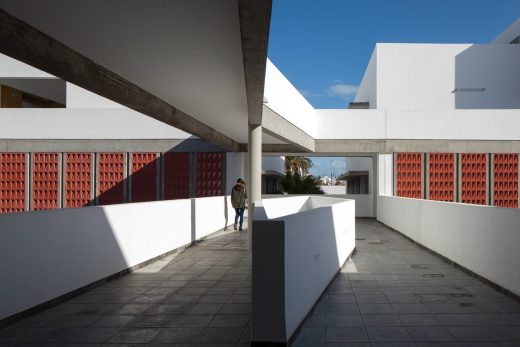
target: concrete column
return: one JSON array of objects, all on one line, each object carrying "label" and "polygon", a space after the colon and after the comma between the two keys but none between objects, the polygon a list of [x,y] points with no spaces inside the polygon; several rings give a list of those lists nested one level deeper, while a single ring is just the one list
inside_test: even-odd
[{"label": "concrete column", "polygon": [[249,209],[248,214],[248,249],[252,250],[252,236],[253,228],[252,226],[254,206],[254,201],[261,199],[261,181],[262,159],[262,125],[249,125],[248,138],[249,175],[248,190]]}]

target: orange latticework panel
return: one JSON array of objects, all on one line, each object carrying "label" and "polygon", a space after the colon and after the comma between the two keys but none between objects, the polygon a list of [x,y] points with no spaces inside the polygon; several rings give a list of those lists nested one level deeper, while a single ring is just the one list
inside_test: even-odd
[{"label": "orange latticework panel", "polygon": [[169,152],[164,155],[165,162],[164,192],[164,199],[176,199],[189,198],[190,196],[189,186],[190,176],[190,153],[175,153]]},{"label": "orange latticework panel", "polygon": [[25,210],[25,204],[26,186],[25,182],[26,176],[25,171],[26,173],[25,153],[0,153],[0,213],[20,212]]},{"label": "orange latticework panel", "polygon": [[454,154],[444,153],[431,153],[429,156],[429,161],[428,165],[429,171],[429,200],[448,201],[454,201],[454,179],[455,175]]},{"label": "orange latticework panel", "polygon": [[421,153],[397,153],[396,162],[396,195],[401,197],[418,198],[422,198],[422,157]]},{"label": "orange latticework panel", "polygon": [[98,156],[98,201],[99,205],[118,204],[124,202],[125,166],[124,153],[100,153]]},{"label": "orange latticework panel", "polygon": [[487,163],[486,154],[461,154],[461,202],[464,203],[486,205],[486,196],[487,186],[486,188]]},{"label": "orange latticework panel", "polygon": [[67,153],[65,156],[65,207],[80,207],[89,205],[91,200],[91,153]]},{"label": "orange latticework panel", "polygon": [[58,184],[59,178],[58,167],[58,153],[34,153],[33,157],[32,194],[32,210],[43,210],[57,208],[58,206]]},{"label": "orange latticework panel", "polygon": [[224,174],[223,170],[224,160],[224,153],[197,153],[197,197],[216,196],[223,195],[223,184]]},{"label": "orange latticework panel", "polygon": [[494,206],[517,208],[518,206],[518,154],[494,154]]},{"label": "orange latticework panel", "polygon": [[131,184],[132,190],[131,194],[132,198],[132,202],[154,201],[156,200],[157,180],[157,170],[156,153],[132,153],[132,171]]}]

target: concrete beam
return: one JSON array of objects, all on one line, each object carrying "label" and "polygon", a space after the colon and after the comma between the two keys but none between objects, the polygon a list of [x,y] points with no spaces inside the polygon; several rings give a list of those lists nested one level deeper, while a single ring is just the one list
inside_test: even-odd
[{"label": "concrete beam", "polygon": [[348,152],[353,153],[383,153],[406,152],[426,152],[433,153],[437,152],[448,153],[520,153],[520,141],[507,140],[505,141],[471,140],[342,140],[316,140],[315,153],[344,153]]},{"label": "concrete beam", "polygon": [[249,125],[262,125],[262,110],[266,65],[269,33],[272,4],[272,0],[238,0],[238,7],[242,46],[244,68],[249,120]]},{"label": "concrete beam", "polygon": [[276,138],[289,143],[305,152],[315,152],[315,140],[309,135],[299,128],[288,121],[270,108],[264,105],[263,108],[263,112],[262,125],[265,132]]},{"label": "concrete beam", "polygon": [[212,144],[199,139],[175,140],[158,139],[152,140],[77,140],[21,139],[0,139],[0,152],[167,152],[171,151],[176,152],[222,152],[227,151],[221,147]]},{"label": "concrete beam", "polygon": [[[286,153],[297,153],[299,154],[304,153],[308,153],[308,151],[304,151],[300,148],[290,144],[262,144],[262,152],[265,153],[284,153],[288,155],[290,155]],[[244,143],[240,145],[240,152],[248,152],[248,144]]]},{"label": "concrete beam", "polygon": [[[211,142],[233,151],[238,151],[239,143],[217,131],[136,85],[80,54],[67,46],[0,9],[0,52],[60,78],[75,84],[92,92],[112,100],[146,115]],[[260,0],[254,3],[259,7]],[[265,73],[265,58],[264,60],[264,75]],[[261,94],[263,95],[263,80]]]}]

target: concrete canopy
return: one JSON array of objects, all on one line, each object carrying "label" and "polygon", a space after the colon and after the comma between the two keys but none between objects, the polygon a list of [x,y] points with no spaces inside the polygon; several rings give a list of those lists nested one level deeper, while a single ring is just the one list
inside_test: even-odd
[{"label": "concrete canopy", "polygon": [[0,51],[15,58],[201,138],[232,150],[238,150],[239,144],[247,142],[248,121],[254,124],[261,124],[263,90],[271,7],[271,1],[213,0],[172,1],[166,0],[123,0],[103,1],[59,0],[49,1],[29,0],[9,1],[0,0],[1,15],[0,34]]}]

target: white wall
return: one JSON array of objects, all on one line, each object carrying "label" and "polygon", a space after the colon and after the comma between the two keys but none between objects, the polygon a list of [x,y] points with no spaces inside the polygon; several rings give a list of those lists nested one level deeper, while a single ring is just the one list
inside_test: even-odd
[{"label": "white wall", "polygon": [[0,109],[0,139],[7,139],[188,139],[191,135],[178,129],[129,109],[9,109]]},{"label": "white wall", "polygon": [[520,254],[517,249],[520,242],[520,210],[514,209],[415,199],[379,196],[378,201],[378,220],[395,229],[419,243],[483,277],[507,289],[520,296],[520,276],[518,276],[518,265],[520,261]]},{"label": "white wall", "polygon": [[[451,110],[455,108],[520,108],[520,81],[517,77],[520,73],[520,65],[516,63],[520,58],[520,45],[482,45],[460,44],[377,44],[377,108],[395,110]],[[485,92],[463,92],[453,93],[455,88],[485,88]]]},{"label": "white wall", "polygon": [[0,78],[55,78],[55,76],[49,74],[35,68],[31,66],[16,60],[10,57],[0,53]]},{"label": "white wall", "polygon": [[377,49],[375,48],[371,56],[370,60],[366,69],[362,80],[354,99],[355,102],[369,102],[369,108],[373,109],[377,107],[377,66],[378,62],[377,55]]},{"label": "white wall", "polygon": [[232,188],[236,183],[237,179],[240,178],[247,180],[246,167],[246,157],[247,153],[241,152],[236,153],[234,152],[226,152],[226,186],[225,190],[226,194],[230,194]]},{"label": "white wall", "polygon": [[378,187],[379,191],[376,193],[379,195],[393,196],[393,154],[378,154]]},{"label": "white wall", "polygon": [[300,93],[273,64],[270,60],[267,60],[264,91],[264,95],[268,102],[265,105],[294,125],[298,127],[311,136],[314,136],[314,130],[316,123],[315,110],[309,103]]},{"label": "white wall", "polygon": [[[267,219],[267,223],[257,224],[260,234],[265,235],[260,228],[269,228],[269,222],[284,221],[283,235],[284,239],[283,259],[276,265],[284,266],[282,288],[273,288],[274,279],[270,282],[264,281],[264,291],[254,282],[253,299],[253,340],[258,341],[271,341],[265,338],[272,336],[273,332],[282,330],[285,334],[285,342],[289,339],[352,252],[355,247],[355,228],[354,201],[313,196],[295,197],[263,200],[255,208],[255,222]],[[282,290],[284,306],[280,308],[272,308],[272,310],[282,310],[285,320],[285,330],[275,325],[273,317],[260,314],[255,318],[255,313],[262,310],[262,305],[269,306],[268,302],[258,302],[264,299],[266,291],[278,296]],[[259,268],[265,263],[259,259],[263,254],[272,260],[268,250],[254,248],[253,251]],[[269,240],[259,239],[262,245],[269,246]],[[255,319],[258,317],[267,318],[261,321]],[[275,273],[280,273],[280,269],[273,269]],[[265,269],[256,270],[265,274]],[[259,247],[256,243],[252,247]],[[257,275],[254,269],[253,276]],[[260,214],[257,210],[263,210]],[[255,297],[255,293],[261,294]]]},{"label": "white wall", "polygon": [[[449,139],[472,140],[520,140],[520,110],[497,109],[437,110],[406,111],[396,110],[345,110],[318,110],[318,116],[321,124],[317,129],[316,139]],[[334,126],[326,126],[326,124],[334,124]]]},{"label": "white wall", "polygon": [[231,205],[230,196],[218,196],[216,197],[208,197],[192,199],[192,206],[195,210],[195,236],[197,240],[227,226],[234,223],[235,212]]},{"label": "white wall", "polygon": [[[2,276],[2,284],[0,288],[0,319],[10,316],[165,253],[188,244],[195,239],[194,230],[199,238],[224,227],[225,221],[225,197],[213,197],[211,198],[189,199],[66,209],[0,215],[0,272]],[[197,221],[198,225],[192,228],[192,220]]]},{"label": "white wall", "polygon": [[346,195],[346,186],[338,186],[322,185],[324,186],[320,186],[320,187],[324,192],[327,195]]},{"label": "white wall", "polygon": [[[75,85],[71,83],[67,82],[66,84],[67,102],[67,108],[99,108],[103,109],[122,108],[127,108],[111,100],[105,98]],[[147,116],[140,114],[144,117],[148,117]]]}]

